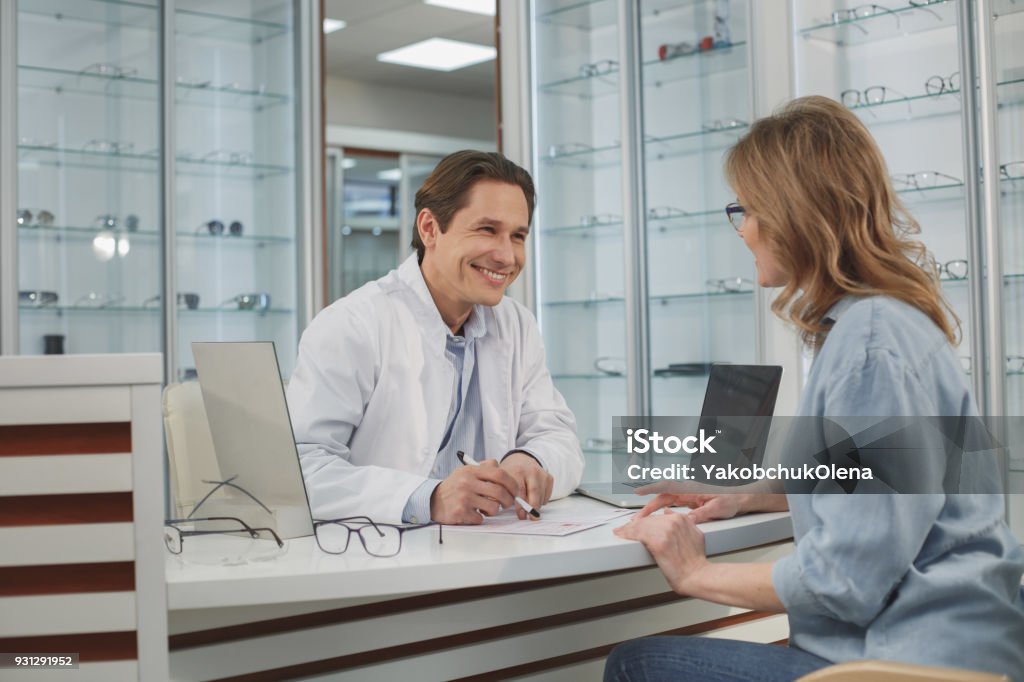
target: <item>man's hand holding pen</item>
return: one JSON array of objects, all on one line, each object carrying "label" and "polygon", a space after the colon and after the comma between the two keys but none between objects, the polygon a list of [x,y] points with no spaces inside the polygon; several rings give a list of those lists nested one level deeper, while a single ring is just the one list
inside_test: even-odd
[{"label": "man's hand holding pen", "polygon": [[[538,510],[549,502],[552,493],[554,478],[531,456],[522,452],[514,452],[503,458],[500,467],[512,475],[520,485],[520,497],[525,499],[534,510]],[[521,505],[517,504],[515,508],[518,518],[522,520],[539,518],[539,514],[532,514]]]},{"label": "man's hand holding pen", "polygon": [[431,519],[437,523],[452,525],[474,525],[482,523],[484,516],[495,516],[503,509],[515,506],[514,496],[520,493],[520,485],[513,475],[494,460],[487,460],[476,466],[463,466],[458,468],[434,489],[430,505]]},{"label": "man's hand holding pen", "polygon": [[474,525],[482,523],[485,516],[493,516],[508,508],[514,508],[519,519],[540,519],[538,509],[550,500],[554,478],[545,471],[532,456],[521,452],[514,452],[504,457],[500,465],[494,460],[479,462],[461,451],[457,454],[464,466],[458,468],[435,488],[431,498],[431,519],[438,523],[453,525]]}]

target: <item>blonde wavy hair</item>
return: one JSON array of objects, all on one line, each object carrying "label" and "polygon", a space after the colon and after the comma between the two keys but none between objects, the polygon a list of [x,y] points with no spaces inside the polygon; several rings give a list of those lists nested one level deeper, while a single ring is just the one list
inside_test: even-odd
[{"label": "blonde wavy hair", "polygon": [[894,192],[883,156],[868,130],[852,112],[833,100],[818,95],[794,100],[769,117],[758,120],[728,153],[725,162],[725,175],[748,214],[758,219],[759,239],[765,241],[783,272],[791,276],[771,307],[775,314],[797,325],[803,342],[815,349],[821,346],[830,328],[822,322],[825,313],[846,295],[861,297],[883,295],[901,300],[925,313],[955,346],[959,341],[960,321],[946,301],[924,245],[912,238],[921,229]]}]

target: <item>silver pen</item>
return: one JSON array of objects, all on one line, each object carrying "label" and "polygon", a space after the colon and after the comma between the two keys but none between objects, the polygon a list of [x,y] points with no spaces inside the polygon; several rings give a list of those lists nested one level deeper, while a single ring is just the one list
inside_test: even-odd
[{"label": "silver pen", "polygon": [[[514,496],[515,501],[528,513],[535,518],[539,519],[541,514],[535,509],[527,502],[518,496]],[[474,466],[480,466],[479,462],[471,457],[467,457],[465,453],[461,450],[457,452],[457,457],[463,465]]]}]

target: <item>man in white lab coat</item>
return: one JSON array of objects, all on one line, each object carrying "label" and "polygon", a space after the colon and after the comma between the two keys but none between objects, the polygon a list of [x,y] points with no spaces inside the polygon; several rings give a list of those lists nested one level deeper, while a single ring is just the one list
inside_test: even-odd
[{"label": "man in white lab coat", "polygon": [[[542,343],[534,316],[523,306],[503,294],[522,270],[536,195],[528,172],[496,153],[462,151],[444,158],[416,195],[416,253],[383,278],[367,284],[321,311],[302,335],[297,364],[288,387],[288,401],[313,515],[321,519],[364,515],[380,522],[474,524],[513,506],[522,519],[526,513],[513,499],[517,494],[538,510],[551,499],[571,494],[582,476],[583,461],[574,419],[546,369]],[[456,455],[461,451],[482,466],[462,466]]]}]

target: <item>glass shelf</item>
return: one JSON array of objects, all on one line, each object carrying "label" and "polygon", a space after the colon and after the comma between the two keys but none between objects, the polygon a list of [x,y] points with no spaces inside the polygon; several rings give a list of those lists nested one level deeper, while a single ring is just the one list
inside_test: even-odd
[{"label": "glass shelf", "polygon": [[[143,306],[43,306],[19,305],[19,310],[24,312],[41,313],[53,313],[61,316],[66,313],[79,314],[110,314],[135,313],[162,314],[162,309],[159,305]],[[269,315],[292,314],[293,310],[272,308],[266,311],[244,310],[229,308],[204,308],[192,309],[179,307],[178,312],[185,315],[200,314],[213,314],[248,315],[256,317],[263,317]]]},{"label": "glass shelf", "polygon": [[[643,63],[643,80],[645,88],[660,87],[668,83],[688,79],[699,78],[714,74],[739,71],[747,67],[746,42],[738,42],[728,46],[699,51],[663,60],[655,59]],[[575,96],[587,99],[618,94],[618,66],[601,75],[576,76],[543,84],[537,90],[542,93]]]},{"label": "glass shelf", "polygon": [[[571,373],[569,374],[553,374],[552,379],[558,381],[562,380],[581,381],[589,381],[614,379],[621,380],[626,379],[626,375],[616,375],[597,373],[581,373],[575,374]],[[652,378],[659,380],[698,379],[702,379],[706,381],[708,376],[707,372],[686,374],[682,373],[674,374],[670,374],[652,373]]]},{"label": "glass shelf", "polygon": [[[723,150],[733,145],[748,127],[746,122],[730,128],[694,131],[663,136],[653,136],[649,135],[645,137],[645,153],[647,161],[673,158],[690,154]],[[571,168],[590,169],[618,166],[621,162],[621,147],[617,142],[610,145],[577,149],[564,153],[549,154],[540,160],[547,165]],[[552,149],[556,151],[560,145],[552,145]]]},{"label": "glass shelf", "polygon": [[[921,189],[910,189],[900,190],[896,193],[908,204],[950,201],[961,201],[963,197],[964,187],[963,183],[942,185]],[[1017,177],[1010,179],[1003,177],[1000,181],[1002,195],[1007,196],[1024,192],[1024,178]]]},{"label": "glass shelf", "polygon": [[227,234],[217,235],[198,233],[192,233],[185,231],[177,231],[178,240],[200,244],[215,242],[217,246],[235,244],[254,244],[259,247],[266,243],[273,244],[291,244],[295,241],[293,237],[289,237],[274,235],[231,235]]},{"label": "glass shelf", "polygon": [[199,10],[180,8],[175,9],[176,37],[207,38],[253,44],[258,44],[278,37],[290,35],[292,29],[290,24],[258,19],[250,17],[225,15]]},{"label": "glass shelf", "polygon": [[[1004,286],[1014,286],[1024,284],[1024,273],[1014,273],[1014,274],[1003,275]],[[966,286],[970,280],[970,276],[959,279],[941,279],[940,282],[943,286]]]},{"label": "glass shelf", "polygon": [[571,373],[567,374],[552,374],[552,380],[604,380],[608,379],[623,380],[627,377],[624,373],[616,375],[603,373]]},{"label": "glass shelf", "polygon": [[[689,229],[709,227],[719,227],[727,224],[723,208],[692,213],[682,216],[664,219],[648,218],[648,233],[661,233],[683,229]],[[587,225],[570,225],[541,229],[542,235],[551,236],[589,238],[590,237],[622,237],[622,221],[618,220]]]},{"label": "glass shelf", "polygon": [[72,3],[65,0],[31,0],[27,2],[20,2],[18,8],[19,14],[26,14],[62,22],[70,21],[97,24],[107,27],[155,32],[159,18],[158,6],[156,0],[76,0]]},{"label": "glass shelf", "polygon": [[1024,12],[1024,5],[1018,0],[995,0],[993,10],[994,17],[998,20],[999,17]]},{"label": "glass shelf", "polygon": [[[910,121],[942,116],[959,116],[961,112],[960,89],[939,94],[919,94],[873,104],[862,104],[849,108],[859,114],[863,113],[862,120],[869,125]],[[999,108],[1015,107],[1024,104],[1024,78],[1004,81],[998,83]]]},{"label": "glass shelf", "polygon": [[[153,78],[134,76],[120,77],[109,75],[29,65],[18,65],[18,87],[50,91],[56,94],[67,94],[109,97],[157,102],[160,96],[159,81]],[[225,108],[259,111],[268,108],[289,103],[288,95],[267,91],[265,87],[258,86],[252,88],[236,84],[217,85],[204,81],[178,82],[176,103],[180,105]]]},{"label": "glass shelf", "polygon": [[[544,9],[538,13],[537,20],[543,24],[570,27],[588,31],[615,25],[618,21],[616,0],[551,0],[542,4]],[[656,16],[662,12],[701,4],[707,0],[644,0],[641,8],[644,19]]]},{"label": "glass shelf", "polygon": [[620,164],[620,146],[618,142],[610,145],[576,149],[569,152],[562,153],[555,150],[561,145],[553,145],[547,156],[541,158],[541,162],[547,165],[586,169],[591,169],[616,166]]},{"label": "glass shelf", "polygon": [[[60,21],[75,21],[125,29],[156,32],[158,24],[158,3],[154,0],[73,0],[33,0],[19,4],[19,12]],[[179,7],[175,9],[175,33],[177,37],[200,38],[214,38],[220,41],[227,41],[256,44],[291,33],[291,26],[286,23],[268,21],[245,16],[224,15],[195,9]]]},{"label": "glass shelf", "polygon": [[[952,0],[941,0],[922,6],[913,6],[909,5],[892,9],[882,8],[872,15],[832,22],[830,17],[822,18],[820,23],[800,30],[799,34],[806,39],[822,40],[840,46],[866,44],[911,34],[924,32],[956,26],[956,3]],[[875,7],[869,4],[862,7]]]},{"label": "glass shelf", "polygon": [[689,79],[702,78],[712,75],[741,71],[747,68],[747,42],[739,41],[728,46],[718,47],[704,51],[699,51],[662,60],[657,59],[644,62],[643,82],[645,88],[660,87],[668,83]]},{"label": "glass shelf", "polygon": [[[733,299],[752,295],[754,291],[724,292],[714,292],[705,291],[701,292],[659,295],[653,295],[648,298],[652,302],[660,302],[664,304],[675,301],[718,299]],[[559,300],[544,302],[544,307],[587,306],[614,303],[619,304],[624,302],[624,298],[617,296],[611,296],[606,298]]]},{"label": "glass shelf", "polygon": [[[20,226],[18,235],[25,237],[49,238],[59,241],[63,239],[74,241],[91,242],[103,228],[67,226]],[[251,244],[261,245],[265,243],[278,244],[292,244],[295,238],[275,235],[214,235],[179,231],[176,238],[189,242],[198,243],[215,241],[219,244]],[[162,238],[162,233],[154,230],[139,230],[133,231],[119,229],[107,230],[116,238],[123,237],[148,241],[157,241]]]},{"label": "glass shelf", "polygon": [[[44,165],[109,171],[114,170],[156,173],[159,169],[159,157],[147,153],[119,152],[65,148],[36,144],[18,145],[19,155],[19,165],[34,163]],[[177,158],[178,174],[200,176],[257,178],[292,173],[289,166],[256,163],[233,163],[226,161],[196,159],[182,156]]]}]

